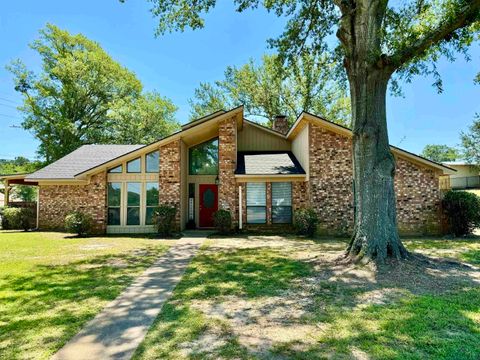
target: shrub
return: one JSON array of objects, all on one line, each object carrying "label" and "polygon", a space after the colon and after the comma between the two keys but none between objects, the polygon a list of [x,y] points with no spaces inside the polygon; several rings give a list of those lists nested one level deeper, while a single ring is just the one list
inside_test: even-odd
[{"label": "shrub", "polygon": [[232,219],[230,211],[222,209],[221,209],[217,211],[216,211],[213,216],[215,228],[220,234],[225,235],[230,233],[232,224]]},{"label": "shrub", "polygon": [[171,236],[173,232],[174,228],[174,222],[177,210],[176,208],[168,205],[161,205],[154,211],[153,220],[155,226],[156,226],[158,234],[162,236]]},{"label": "shrub", "polygon": [[2,212],[2,229],[21,229],[27,231],[36,227],[36,218],[34,210],[29,208],[5,207]]},{"label": "shrub", "polygon": [[470,234],[476,227],[480,226],[480,198],[472,193],[464,191],[448,191],[445,195],[442,203],[448,222],[450,230],[455,236],[462,236]]},{"label": "shrub", "polygon": [[90,215],[79,211],[75,211],[68,214],[65,218],[65,228],[68,232],[77,234],[80,238],[86,236],[91,232],[93,220]]},{"label": "shrub", "polygon": [[316,213],[313,209],[309,208],[304,208],[296,211],[294,215],[294,227],[298,234],[312,236],[315,234],[318,222],[318,217]]}]

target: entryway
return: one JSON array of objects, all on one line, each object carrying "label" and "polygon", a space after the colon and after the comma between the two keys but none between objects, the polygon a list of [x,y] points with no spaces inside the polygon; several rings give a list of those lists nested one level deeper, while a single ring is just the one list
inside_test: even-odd
[{"label": "entryway", "polygon": [[218,209],[218,186],[215,184],[199,184],[199,228],[210,228],[214,226],[213,215]]}]

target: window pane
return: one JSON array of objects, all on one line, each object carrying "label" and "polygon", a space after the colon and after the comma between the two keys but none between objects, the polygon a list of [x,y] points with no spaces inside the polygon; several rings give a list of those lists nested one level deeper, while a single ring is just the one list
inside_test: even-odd
[{"label": "window pane", "polygon": [[291,206],[275,206],[277,207],[272,207],[272,222],[275,223],[291,223],[292,221],[292,210]]},{"label": "window pane", "polygon": [[119,207],[117,208],[108,208],[108,219],[107,224],[110,225],[120,225],[120,209]]},{"label": "window pane", "polygon": [[266,206],[266,184],[264,183],[247,183],[247,206]]},{"label": "window pane", "polygon": [[150,183],[146,183],[146,206],[158,206],[159,204],[159,184],[155,182],[148,182]]},{"label": "window pane", "polygon": [[139,225],[140,223],[140,208],[138,207],[128,207],[127,210],[127,225]]},{"label": "window pane", "polygon": [[201,174],[218,174],[218,139],[214,139],[207,142],[198,145],[189,149],[189,172],[194,175]]},{"label": "window pane", "polygon": [[123,166],[121,165],[118,166],[107,171],[110,173],[122,173],[123,169]]},{"label": "window pane", "polygon": [[266,207],[247,207],[247,222],[251,224],[262,224],[266,223]]},{"label": "window pane", "polygon": [[153,223],[153,216],[155,209],[155,207],[147,207],[146,210],[146,217],[145,221],[146,225],[152,225]]},{"label": "window pane", "polygon": [[141,183],[135,183],[137,182],[133,183],[128,183],[127,186],[127,206],[140,206]]},{"label": "window pane", "polygon": [[292,199],[291,190],[291,183],[287,182],[280,182],[278,183],[272,183],[272,206],[291,206],[291,197]]},{"label": "window pane", "polygon": [[141,171],[141,159],[139,158],[136,159],[131,161],[130,160],[127,164],[127,172],[130,173],[140,173]]},{"label": "window pane", "polygon": [[120,206],[121,202],[121,183],[108,183],[108,206]]},{"label": "window pane", "polygon": [[156,151],[146,155],[146,172],[150,173],[154,173],[159,172],[159,153],[160,152]]}]

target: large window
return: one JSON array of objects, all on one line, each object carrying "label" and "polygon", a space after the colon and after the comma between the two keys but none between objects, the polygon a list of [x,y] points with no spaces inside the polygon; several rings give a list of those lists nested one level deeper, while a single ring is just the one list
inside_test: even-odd
[{"label": "large window", "polygon": [[216,138],[211,140],[195,146],[189,149],[189,175],[213,175],[218,174],[218,139]]},{"label": "large window", "polygon": [[121,183],[108,183],[108,191],[107,196],[108,200],[108,208],[107,225],[120,225],[121,203]]},{"label": "large window", "polygon": [[146,155],[146,172],[149,173],[158,173],[159,171],[159,151],[155,151]]},{"label": "large window", "polygon": [[131,182],[127,184],[127,225],[140,225],[140,209],[141,187],[141,183],[137,182]]},{"label": "large window", "polygon": [[145,225],[153,225],[153,214],[155,209],[159,204],[159,187],[158,182],[147,182],[146,185],[146,197],[145,195],[146,200]]},{"label": "large window", "polygon": [[287,182],[273,182],[272,185],[272,223],[292,223],[292,190],[291,183]]},{"label": "large window", "polygon": [[254,224],[266,224],[266,183],[247,183],[247,192],[246,196],[247,202],[247,223]]}]

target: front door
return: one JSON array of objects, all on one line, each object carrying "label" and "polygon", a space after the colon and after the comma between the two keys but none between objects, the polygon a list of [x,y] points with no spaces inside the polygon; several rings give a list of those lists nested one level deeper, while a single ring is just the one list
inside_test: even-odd
[{"label": "front door", "polygon": [[218,208],[218,189],[217,185],[213,184],[199,184],[199,195],[200,199],[199,204],[199,227],[214,227],[213,215]]}]

